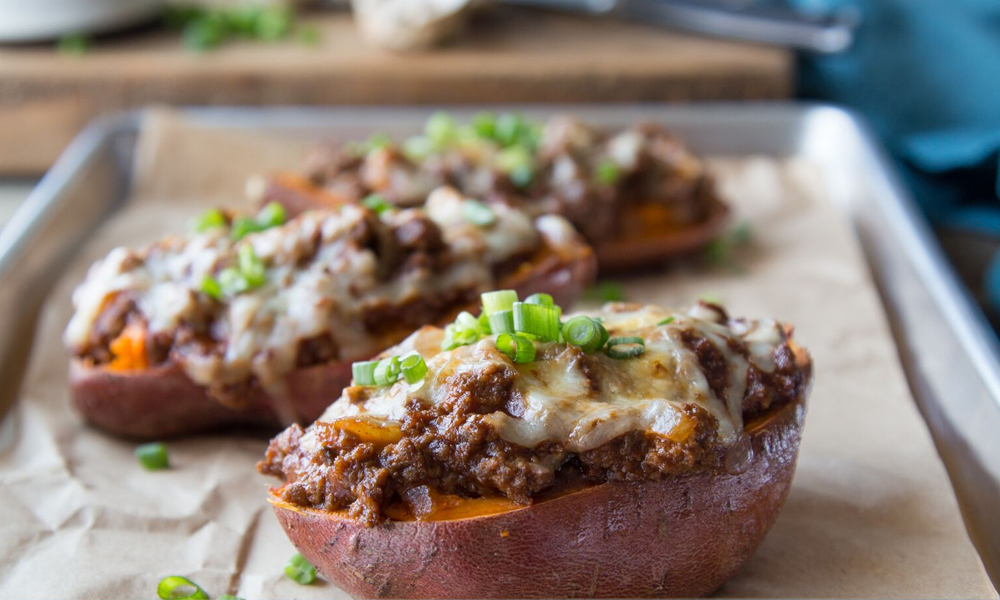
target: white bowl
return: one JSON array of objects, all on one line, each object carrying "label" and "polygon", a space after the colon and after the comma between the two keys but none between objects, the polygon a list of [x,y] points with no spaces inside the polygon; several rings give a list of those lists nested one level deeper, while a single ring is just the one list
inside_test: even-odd
[{"label": "white bowl", "polygon": [[0,0],[0,42],[26,42],[52,40],[67,34],[78,34],[101,33],[136,24],[153,17],[162,9],[165,0]]}]

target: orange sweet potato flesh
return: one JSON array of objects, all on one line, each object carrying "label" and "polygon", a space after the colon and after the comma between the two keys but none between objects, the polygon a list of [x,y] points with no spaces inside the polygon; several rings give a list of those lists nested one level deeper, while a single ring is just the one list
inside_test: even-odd
[{"label": "orange sweet potato flesh", "polygon": [[[593,242],[600,270],[605,273],[625,271],[657,263],[696,251],[723,233],[730,223],[731,215],[727,207],[714,197],[707,197],[708,211],[705,218],[695,224],[677,225],[669,207],[657,202],[631,204],[624,207],[620,218],[628,232],[614,238]],[[300,175],[284,172],[270,175],[266,182],[262,202],[279,202],[293,216],[309,210],[335,207],[357,201],[317,186]]]},{"label": "orange sweet potato flesh", "polygon": [[554,598],[577,597],[697,597],[713,592],[743,567],[774,523],[788,493],[794,471],[804,416],[804,405],[797,403],[779,408],[746,428],[751,453],[738,474],[724,469],[644,483],[605,483],[506,512],[441,521],[395,521],[369,528],[343,514],[284,504],[272,495],[270,500],[280,523],[299,551],[331,582],[358,598]]},{"label": "orange sweet potato flesh", "polygon": [[[70,388],[73,404],[87,422],[114,435],[136,439],[161,439],[237,425],[258,426],[275,430],[293,422],[310,423],[322,413],[351,381],[351,362],[339,362],[298,369],[288,375],[285,382],[288,392],[286,397],[274,398],[261,389],[256,389],[240,402],[240,408],[226,406],[210,398],[204,388],[191,381],[179,366],[170,364],[148,368],[127,369],[92,366],[75,359],[70,368]],[[558,303],[568,305],[577,299],[593,282],[596,276],[596,260],[591,248],[580,242],[571,248],[543,246],[532,259],[502,280],[499,287],[517,290],[522,297],[538,292],[549,292]],[[401,329],[385,335],[383,347],[388,348],[400,342],[413,331]],[[478,299],[473,306],[460,306],[441,318],[440,324],[449,322],[462,310],[478,311]],[[135,347],[130,340],[126,347],[131,352]],[[133,352],[131,366],[138,365]]]}]

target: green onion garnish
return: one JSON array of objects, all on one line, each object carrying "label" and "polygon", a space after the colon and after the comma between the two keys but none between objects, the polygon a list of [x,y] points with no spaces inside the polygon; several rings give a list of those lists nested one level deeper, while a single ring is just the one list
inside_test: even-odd
[{"label": "green onion garnish", "polygon": [[445,336],[442,342],[442,350],[447,351],[452,350],[458,347],[472,344],[479,340],[480,336],[478,328],[469,328],[463,327],[455,323],[452,323],[445,327]]},{"label": "green onion garnish", "polygon": [[252,245],[248,243],[238,249],[238,268],[240,273],[246,281],[249,288],[254,288],[262,286],[266,280],[265,273],[265,267],[263,262],[256,254]]},{"label": "green onion garnish", "polygon": [[250,286],[248,282],[238,269],[230,267],[220,272],[217,281],[223,295],[232,297],[249,290]]},{"label": "green onion garnish", "polygon": [[373,211],[380,216],[394,207],[386,201],[380,194],[370,194],[362,200],[362,204]]},{"label": "green onion garnish", "polygon": [[435,150],[433,145],[427,137],[423,136],[414,136],[404,141],[402,149],[407,158],[414,161],[420,160],[432,154]]},{"label": "green onion garnish", "polygon": [[582,296],[588,300],[594,300],[604,302],[619,302],[625,300],[625,294],[622,285],[616,282],[605,281],[599,282],[586,291]]},{"label": "green onion garnish", "polygon": [[535,347],[532,341],[522,336],[516,334],[502,333],[497,338],[496,343],[498,349],[510,358],[513,362],[521,364],[533,361],[535,357]]},{"label": "green onion garnish", "polygon": [[277,202],[268,202],[260,211],[257,216],[257,220],[258,224],[265,228],[269,228],[285,224],[287,217],[286,209],[283,205]]},{"label": "green onion garnish", "polygon": [[614,185],[621,177],[621,171],[617,163],[610,159],[605,158],[595,166],[594,175],[595,180],[600,183],[606,185]]},{"label": "green onion garnish", "polygon": [[493,139],[496,131],[497,117],[493,114],[488,112],[484,112],[476,115],[472,120],[470,125],[475,134],[480,138],[488,140]]},{"label": "green onion garnish", "polygon": [[142,466],[148,470],[159,470],[169,468],[169,462],[166,445],[161,442],[142,444],[135,449],[135,455]]},{"label": "green onion garnish", "polygon": [[195,221],[193,225],[194,232],[200,233],[217,228],[224,228],[228,226],[228,221],[223,212],[218,209],[214,208],[202,213]]},{"label": "green onion garnish", "polygon": [[219,300],[223,297],[223,291],[218,281],[214,278],[206,274],[202,280],[200,288],[202,292],[214,299]]},{"label": "green onion garnish", "polygon": [[513,183],[517,186],[523,188],[530,184],[534,176],[534,167],[531,154],[527,148],[520,145],[507,147],[497,155],[497,167],[508,175]]},{"label": "green onion garnish", "polygon": [[242,217],[237,217],[233,220],[231,229],[230,236],[234,241],[240,240],[248,234],[255,233],[263,230],[263,228],[252,218],[240,216]]},{"label": "green onion garnish", "polygon": [[514,328],[517,333],[524,333],[533,335],[548,341],[559,341],[561,309],[555,306],[546,306],[538,304],[530,304],[516,301],[513,306],[513,316]]},{"label": "green onion garnish", "polygon": [[587,316],[578,316],[572,318],[563,325],[563,336],[568,343],[578,346],[586,352],[592,352],[598,350],[607,340],[606,336],[608,334],[601,324],[592,318]]},{"label": "green onion garnish", "polygon": [[514,303],[518,301],[518,296],[516,291],[512,290],[501,290],[484,293],[481,296],[484,314],[490,315],[495,312],[512,309]]},{"label": "green onion garnish", "polygon": [[495,211],[485,204],[477,200],[471,199],[466,199],[462,204],[462,215],[465,220],[475,225],[482,227],[486,227],[492,225],[496,222],[497,218]]},{"label": "green onion garnish", "polygon": [[480,328],[479,319],[466,311],[462,311],[456,318],[456,322],[460,328],[477,330]]},{"label": "green onion garnish", "polygon": [[158,597],[164,600],[178,600],[189,599],[206,600],[210,598],[208,594],[199,586],[187,578],[180,576],[168,576],[159,582],[157,589],[157,593]]},{"label": "green onion garnish", "polygon": [[524,302],[530,304],[536,304],[553,307],[555,304],[553,299],[551,295],[544,293],[535,293],[526,298]]},{"label": "green onion garnish", "polygon": [[489,335],[493,333],[491,325],[489,321],[489,315],[482,311],[478,318],[479,328],[483,335]]},{"label": "green onion garnish", "polygon": [[676,320],[674,316],[671,316],[664,319],[657,323],[657,326],[661,326],[669,324],[675,321]]},{"label": "green onion garnish", "polygon": [[379,361],[361,361],[352,364],[352,376],[355,385],[364,386],[375,386],[375,371],[378,365]]},{"label": "green onion garnish", "polygon": [[422,380],[426,374],[428,369],[423,357],[419,354],[414,352],[403,357],[400,363],[401,372],[406,382],[412,385]]},{"label": "green onion garnish", "polygon": [[285,575],[290,579],[302,585],[308,585],[315,581],[316,577],[316,569],[300,554],[295,554],[290,560],[284,571]]},{"label": "green onion garnish", "polygon": [[446,112],[440,111],[432,114],[429,118],[425,125],[425,135],[435,147],[440,148],[448,145],[455,139],[457,131],[456,125],[452,117]]},{"label": "green onion garnish", "polygon": [[641,355],[644,351],[644,340],[640,337],[616,337],[608,340],[607,345],[607,353],[610,358],[621,359],[629,358]]},{"label": "green onion garnish", "polygon": [[513,310],[504,310],[494,312],[488,316],[489,322],[490,332],[494,334],[505,333],[512,333],[516,330],[514,329]]},{"label": "green onion garnish", "polygon": [[373,374],[376,386],[387,386],[396,382],[400,375],[400,363],[398,357],[394,356],[378,361]]}]

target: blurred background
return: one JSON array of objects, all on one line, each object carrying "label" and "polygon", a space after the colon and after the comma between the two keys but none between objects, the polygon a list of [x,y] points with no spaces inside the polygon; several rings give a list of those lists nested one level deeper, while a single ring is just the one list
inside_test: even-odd
[{"label": "blurred background", "polygon": [[1000,142],[1000,3],[993,0],[876,0],[856,2],[845,0],[370,0],[270,3],[139,0],[0,0],[0,221],[9,217],[56,157],[87,122],[102,114],[154,105],[496,104],[530,102],[746,102],[802,99],[837,103],[864,114],[882,139],[957,268],[995,323],[1000,323],[1000,260],[996,260],[1000,230],[997,171]]}]

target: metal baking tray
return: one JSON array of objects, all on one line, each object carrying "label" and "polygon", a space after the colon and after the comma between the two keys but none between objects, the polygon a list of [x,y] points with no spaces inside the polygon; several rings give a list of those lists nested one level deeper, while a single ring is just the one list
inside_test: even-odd
[{"label": "metal baking tray", "polygon": [[[669,125],[701,153],[712,155],[760,154],[780,157],[799,156],[820,164],[830,176],[830,195],[853,223],[887,310],[908,380],[952,480],[968,530],[995,585],[1000,581],[1000,416],[1000,343],[944,258],[938,244],[865,125],[853,115],[835,107],[797,104],[725,104],[706,106],[518,106],[526,115],[568,111],[598,123],[621,124],[638,119],[654,119]],[[136,140],[143,120],[141,111],[98,120],[77,137],[0,234],[0,344],[0,415],[13,401],[29,353],[37,310],[68,258],[104,219],[127,201]],[[263,109],[204,108],[183,110],[183,115],[204,128],[249,129],[313,138],[333,135],[363,135],[375,128],[408,128],[425,117],[429,109],[332,108],[326,109],[277,108]],[[468,116],[474,109],[453,108],[458,116]]]}]

